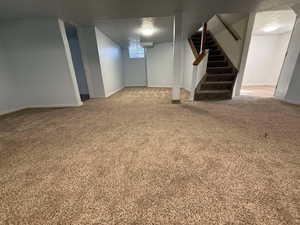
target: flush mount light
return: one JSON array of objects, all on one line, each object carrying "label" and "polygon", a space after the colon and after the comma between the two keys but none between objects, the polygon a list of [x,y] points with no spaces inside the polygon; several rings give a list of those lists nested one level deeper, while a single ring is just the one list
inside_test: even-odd
[{"label": "flush mount light", "polygon": [[266,26],[263,30],[265,32],[271,32],[277,30],[279,27],[279,25],[270,25]]},{"label": "flush mount light", "polygon": [[141,30],[141,33],[145,36],[150,36],[154,34],[154,29],[150,28],[145,28]]}]

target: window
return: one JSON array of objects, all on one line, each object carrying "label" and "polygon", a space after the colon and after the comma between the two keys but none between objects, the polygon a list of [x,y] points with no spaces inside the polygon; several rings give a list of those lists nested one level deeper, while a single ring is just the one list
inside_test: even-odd
[{"label": "window", "polygon": [[129,46],[128,50],[129,52],[129,58],[133,59],[144,58],[144,48],[143,48],[139,45],[132,45],[134,46]]}]

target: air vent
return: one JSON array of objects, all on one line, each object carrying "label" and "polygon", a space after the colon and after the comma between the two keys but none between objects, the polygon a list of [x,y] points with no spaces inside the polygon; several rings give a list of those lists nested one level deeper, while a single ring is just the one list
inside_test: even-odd
[{"label": "air vent", "polygon": [[140,45],[144,48],[153,48],[154,47],[154,43],[152,42],[141,42]]}]

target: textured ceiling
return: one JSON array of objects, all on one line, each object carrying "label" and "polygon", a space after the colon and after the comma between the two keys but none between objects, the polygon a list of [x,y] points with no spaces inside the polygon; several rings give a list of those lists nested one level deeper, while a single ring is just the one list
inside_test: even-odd
[{"label": "textured ceiling", "polygon": [[[296,16],[296,14],[291,10],[286,10],[282,11],[272,11],[260,12],[256,14],[256,15],[253,34],[256,35],[277,34],[281,34],[292,31],[295,22]],[[265,32],[264,29],[269,27],[277,27],[277,29],[273,28],[276,30],[269,32]]]},{"label": "textured ceiling", "polygon": [[270,9],[275,7],[280,8],[295,5],[300,0],[0,0],[0,19],[12,19],[30,17],[59,17],[68,22],[72,22],[78,24],[95,24],[97,20],[108,19],[141,18],[146,17],[163,17],[170,16],[179,11],[183,12],[184,18],[184,25],[185,33],[189,33],[196,30],[202,23],[214,15],[222,13],[245,13],[253,11]]},{"label": "textured ceiling", "polygon": [[[172,17],[154,17],[156,18],[150,17],[152,18],[138,18],[126,19],[100,20],[96,22],[96,26],[103,32],[106,34],[113,40],[119,44],[123,47],[127,47],[130,43],[134,42],[144,41],[148,41],[156,43],[172,41],[173,37],[173,21]],[[141,34],[141,29],[144,27],[149,27],[149,26],[155,30],[154,34],[148,37]]]}]

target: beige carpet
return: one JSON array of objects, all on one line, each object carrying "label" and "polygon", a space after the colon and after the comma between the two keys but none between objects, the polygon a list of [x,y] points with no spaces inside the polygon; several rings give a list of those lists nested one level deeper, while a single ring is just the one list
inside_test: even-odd
[{"label": "beige carpet", "polygon": [[87,101],[81,108],[27,110],[0,117],[0,224],[43,225],[64,224],[123,225],[161,225],[212,224],[235,225],[249,224],[292,225],[300,224],[300,107],[290,105],[271,99],[259,99],[243,97],[230,101],[174,105],[170,104],[169,89],[153,89],[131,88],[122,91],[108,99]]}]

